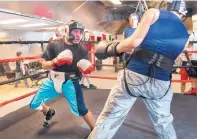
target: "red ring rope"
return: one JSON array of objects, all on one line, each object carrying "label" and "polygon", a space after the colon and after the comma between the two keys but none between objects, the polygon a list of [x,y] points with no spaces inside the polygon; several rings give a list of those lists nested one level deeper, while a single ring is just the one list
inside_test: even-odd
[{"label": "red ring rope", "polygon": [[191,51],[186,51],[189,53],[197,53],[197,51],[195,50]]},{"label": "red ring rope", "polygon": [[20,57],[16,58],[4,59],[0,59],[0,63],[5,63],[18,61],[25,60],[37,59],[41,57],[39,56],[34,56],[30,57]]},{"label": "red ring rope", "polygon": [[[111,77],[97,76],[84,76],[90,78],[103,79],[116,80],[117,80],[117,77]],[[173,82],[181,83],[190,82],[197,82],[197,80],[170,80]]]},{"label": "red ring rope", "polygon": [[15,101],[17,101],[25,98],[35,94],[37,91],[38,90],[31,92],[21,96],[15,98],[10,100],[5,101],[1,103],[0,102],[0,107],[2,107],[6,105]]},{"label": "red ring rope", "polygon": [[[23,95],[13,99],[5,101],[1,103],[0,102],[0,107],[2,107],[6,105],[15,101],[17,101],[30,96],[35,94],[37,91],[38,90],[31,92],[27,94]],[[95,76],[84,76],[90,78],[102,79],[117,80],[117,77],[109,77]],[[188,82],[197,82],[197,80],[170,80],[173,82],[183,83]]]},{"label": "red ring rope", "polygon": [[[35,94],[37,91],[38,90],[31,92],[27,94],[23,95],[13,99],[5,101],[1,103],[0,102],[0,107],[2,107],[6,105],[15,101],[17,101],[30,96]],[[40,56],[34,56],[30,57],[21,57],[17,58],[7,59],[0,60],[0,63],[13,62],[21,60],[25,60],[36,59],[40,58]],[[106,77],[102,76],[104,77],[100,76],[84,76],[90,78],[102,79],[117,80],[117,77]],[[170,80],[173,82],[181,83],[192,82],[197,82],[197,80]],[[197,51],[188,51],[188,53],[197,53]],[[92,53],[94,52],[90,52],[88,53]]]}]

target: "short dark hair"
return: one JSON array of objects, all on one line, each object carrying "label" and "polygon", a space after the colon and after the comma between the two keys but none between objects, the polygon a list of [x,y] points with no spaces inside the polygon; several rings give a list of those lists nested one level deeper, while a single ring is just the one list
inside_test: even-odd
[{"label": "short dark hair", "polygon": [[19,57],[22,53],[23,52],[16,52],[16,56]]}]

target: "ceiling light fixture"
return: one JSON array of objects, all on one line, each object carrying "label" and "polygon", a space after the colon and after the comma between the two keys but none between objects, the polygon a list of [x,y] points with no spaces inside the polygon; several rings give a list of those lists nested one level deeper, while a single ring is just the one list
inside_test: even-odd
[{"label": "ceiling light fixture", "polygon": [[49,25],[45,23],[36,23],[34,24],[30,24],[18,25],[21,27],[35,27]]},{"label": "ceiling light fixture", "polygon": [[120,1],[121,0],[110,0],[113,4],[117,5],[122,4]]},{"label": "ceiling light fixture", "polygon": [[14,24],[27,22],[27,20],[21,19],[9,19],[11,20],[6,20],[0,21],[0,24],[4,24],[2,25],[9,24]]}]

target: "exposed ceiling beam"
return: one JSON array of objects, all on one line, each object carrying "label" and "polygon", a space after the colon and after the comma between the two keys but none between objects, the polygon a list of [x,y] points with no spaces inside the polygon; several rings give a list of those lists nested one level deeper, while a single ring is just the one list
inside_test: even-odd
[{"label": "exposed ceiling beam", "polygon": [[99,1],[106,7],[113,7],[113,4],[108,1]]}]

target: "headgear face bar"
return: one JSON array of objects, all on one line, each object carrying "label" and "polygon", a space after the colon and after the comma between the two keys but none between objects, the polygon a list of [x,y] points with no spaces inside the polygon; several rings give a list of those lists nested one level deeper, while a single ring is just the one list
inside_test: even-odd
[{"label": "headgear face bar", "polygon": [[[66,36],[68,40],[69,41],[73,43],[73,44],[77,44],[80,43],[80,42],[83,36],[84,30],[85,27],[80,23],[74,20],[72,20],[66,25],[67,33],[66,31]],[[72,30],[74,30],[75,29],[79,29],[81,31],[80,36],[81,34],[80,39],[80,41],[77,43],[74,42],[75,38],[76,37],[72,34]]]}]

